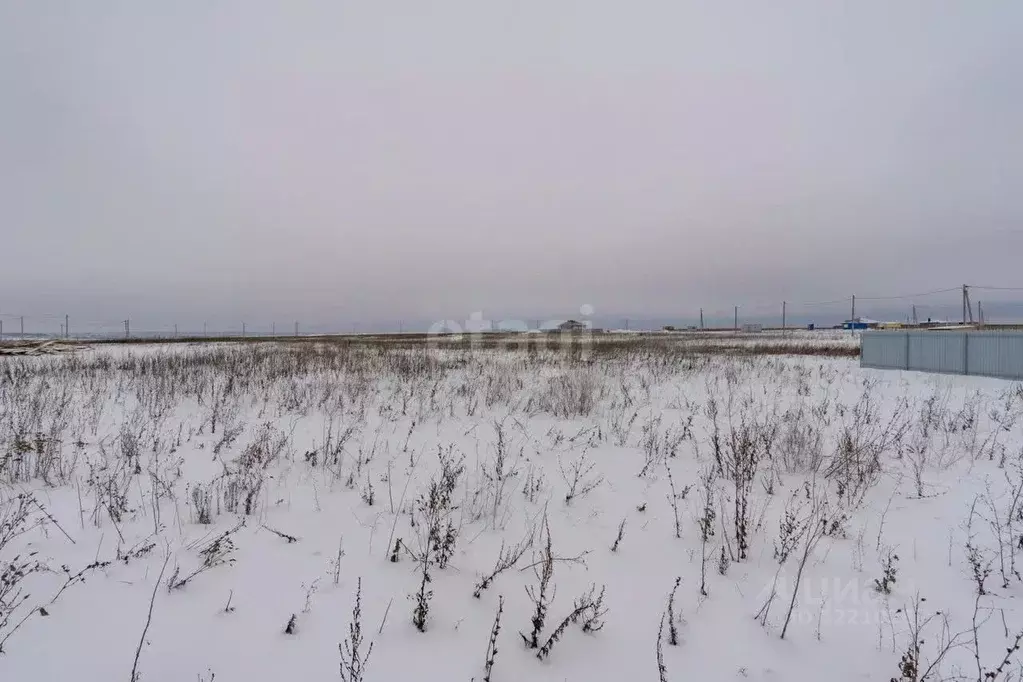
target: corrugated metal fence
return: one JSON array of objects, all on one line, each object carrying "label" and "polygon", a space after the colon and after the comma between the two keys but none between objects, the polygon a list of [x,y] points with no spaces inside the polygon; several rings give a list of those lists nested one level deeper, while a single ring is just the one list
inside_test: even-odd
[{"label": "corrugated metal fence", "polygon": [[996,377],[1012,379],[1023,379],[1023,331],[871,331],[861,334],[861,366],[869,368],[911,370]]}]

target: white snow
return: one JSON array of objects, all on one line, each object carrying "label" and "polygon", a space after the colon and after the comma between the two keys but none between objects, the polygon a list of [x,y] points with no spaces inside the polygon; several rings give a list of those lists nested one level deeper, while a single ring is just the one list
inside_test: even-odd
[{"label": "white snow", "polygon": [[[481,680],[499,595],[504,606],[492,681],[658,680],[657,633],[676,579],[679,645],[661,644],[667,680],[889,680],[910,644],[905,609],[922,594],[922,616],[941,611],[924,629],[920,673],[934,662],[944,617],[956,642],[927,679],[978,679],[973,628],[976,606],[981,667],[995,670],[1023,627],[1023,584],[1013,570],[1023,522],[1010,514],[1020,471],[1023,392],[1017,384],[991,379],[862,370],[855,359],[776,355],[690,355],[686,340],[660,336],[578,358],[559,351],[423,349],[399,344],[241,344],[98,347],[68,357],[0,359],[0,574],[28,559],[45,567],[0,589],[0,680],[128,681],[153,599],[152,621],[138,655],[141,680],[340,680],[338,644],[348,636],[357,581],[362,578],[362,630],[373,646],[364,680]],[[725,458],[746,428],[761,459],[751,480],[749,554],[718,574],[720,548],[737,555],[735,484],[726,462],[713,487],[714,532],[707,545],[707,596],[701,595],[701,475],[715,468],[713,406]],[[604,628],[591,634],[571,624],[544,662],[522,643],[534,609],[526,588],[535,589],[546,515],[554,555],[580,561],[555,561],[545,639],[591,585],[606,586]],[[429,566],[431,599],[425,633],[411,623],[422,568],[411,555],[427,545],[423,501],[443,459],[464,465],[445,516],[458,536],[448,567]],[[798,526],[826,498],[826,533],[816,544],[794,589],[804,542],[816,529],[797,530],[795,552],[779,567],[780,524],[788,508]],[[499,552],[532,535],[537,539],[520,562],[474,599],[474,585],[493,568]],[[167,585],[200,567],[210,541],[239,525],[224,560],[173,590]],[[796,340],[758,334],[750,343],[850,344],[848,333]],[[991,572],[979,597],[968,558],[968,542]],[[898,557],[890,595],[875,589],[888,550]],[[594,489],[565,502],[574,466]],[[12,521],[19,493],[32,500],[27,520],[16,528]],[[1020,679],[1015,653],[997,679]],[[52,601],[69,576],[102,561]],[[211,500],[212,525],[198,523],[202,499]],[[668,469],[678,501],[681,538],[677,538]],[[763,623],[755,618],[773,589],[777,594]],[[780,635],[794,593],[793,615],[783,640]],[[397,538],[405,544],[395,564],[389,560]],[[624,518],[624,536],[616,553],[610,550]],[[295,632],[283,632],[294,613]]]}]

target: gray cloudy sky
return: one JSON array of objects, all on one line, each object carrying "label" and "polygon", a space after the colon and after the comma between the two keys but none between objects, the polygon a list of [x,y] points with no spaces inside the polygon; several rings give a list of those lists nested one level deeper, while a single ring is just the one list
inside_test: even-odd
[{"label": "gray cloudy sky", "polygon": [[523,0],[512,2],[182,0],[175,2],[6,0],[0,11],[0,313],[64,314],[92,322],[133,317],[141,326],[208,320],[309,320],[324,324],[434,318],[568,316],[588,302],[600,313],[688,316],[701,305],[709,309],[860,296],[910,293],[962,283],[1023,285],[1019,263],[1023,247],[1023,3],[922,0],[838,2]]}]

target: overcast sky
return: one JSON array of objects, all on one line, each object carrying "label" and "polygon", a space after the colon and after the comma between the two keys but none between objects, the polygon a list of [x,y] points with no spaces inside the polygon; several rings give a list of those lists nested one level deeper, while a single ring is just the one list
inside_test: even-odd
[{"label": "overcast sky", "polygon": [[923,291],[961,284],[1023,285],[1023,3],[925,0],[834,2],[534,0],[260,2],[255,0],[0,2],[0,314],[70,315],[92,322],[133,318],[142,326],[202,320],[292,320],[369,326],[393,319],[463,318],[477,310],[490,317],[573,317],[584,303],[603,313],[670,316],[732,307]]}]

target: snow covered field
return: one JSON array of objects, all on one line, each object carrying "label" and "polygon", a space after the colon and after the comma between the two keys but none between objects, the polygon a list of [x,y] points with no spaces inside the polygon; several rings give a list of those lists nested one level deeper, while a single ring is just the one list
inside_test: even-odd
[{"label": "snow covered field", "polygon": [[[860,346],[860,333],[837,330],[773,330],[754,333],[745,333],[730,331],[688,331],[660,332],[615,330],[584,335],[585,343],[595,350],[616,346],[639,344],[645,348],[668,345],[672,352],[756,353],[775,354],[779,353],[848,356],[857,354]],[[540,332],[529,332],[524,334],[487,334],[476,338],[476,344],[485,347],[514,348],[536,343],[548,348],[558,348],[567,343],[579,343],[579,338],[569,334],[548,334]],[[448,337],[433,337],[432,342],[441,347],[448,343],[462,345],[470,335],[453,335]]]},{"label": "snow covered field", "polygon": [[150,681],[391,680],[593,681],[600,680],[1018,680],[1023,586],[1015,563],[1023,538],[1023,389],[1007,381],[861,370],[855,359],[805,355],[697,354],[688,340],[668,335],[583,350],[468,349],[453,342],[440,350],[401,344],[241,344],[99,347],[59,357],[0,358],[0,680]]}]

